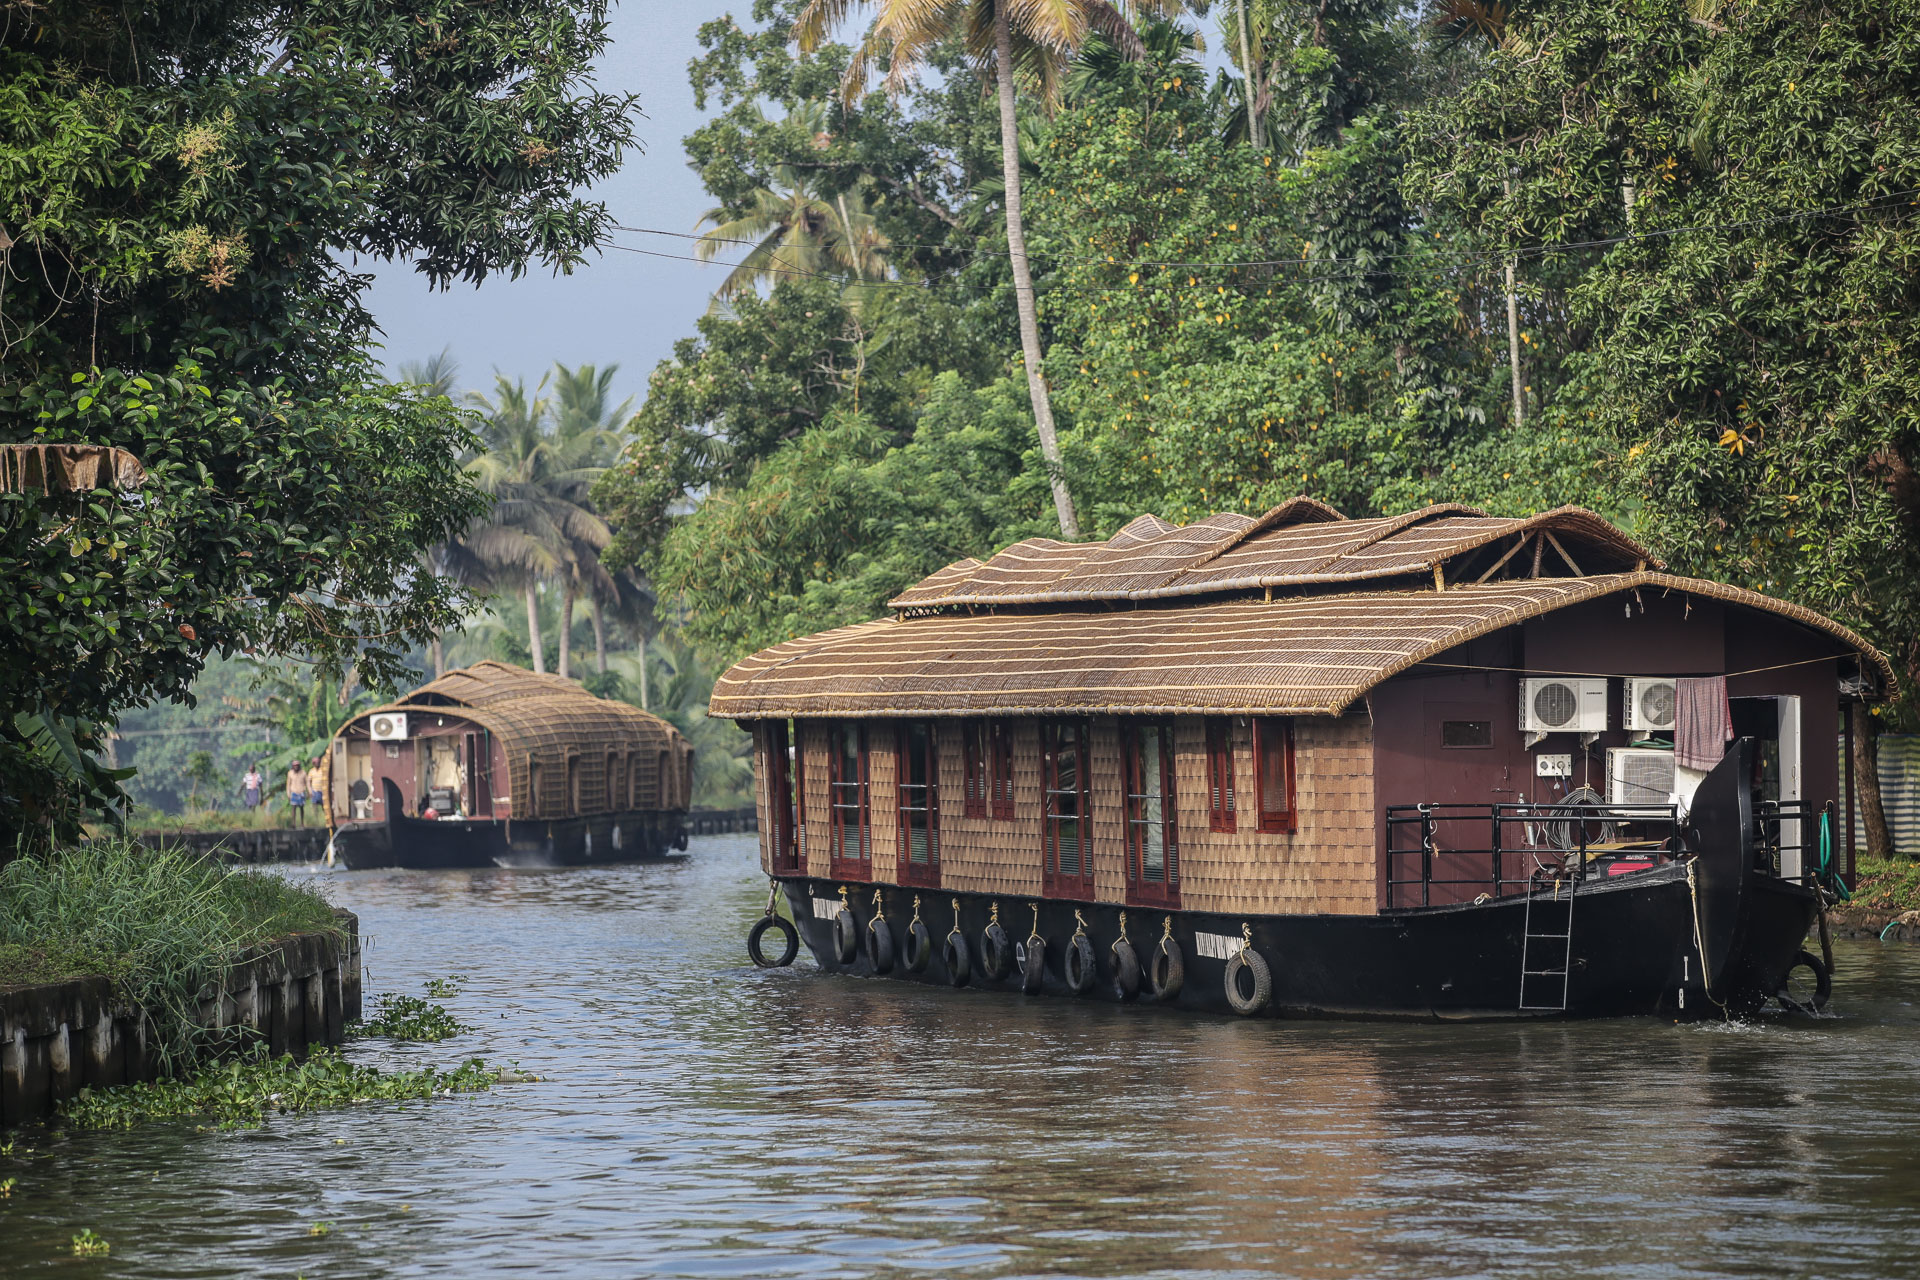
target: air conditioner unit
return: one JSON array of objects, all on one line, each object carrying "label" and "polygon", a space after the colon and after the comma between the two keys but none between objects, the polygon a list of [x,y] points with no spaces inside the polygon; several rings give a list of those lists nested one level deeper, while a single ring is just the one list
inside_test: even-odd
[{"label": "air conditioner unit", "polygon": [[384,712],[373,715],[370,724],[371,736],[374,741],[390,742],[404,740],[408,737],[408,719],[405,713]]},{"label": "air conditioner unit", "polygon": [[1607,728],[1607,681],[1603,678],[1526,678],[1521,683],[1520,730],[1531,733],[1600,732]]},{"label": "air conditioner unit", "polygon": [[1639,748],[1614,748],[1607,751],[1608,801],[1613,804],[1673,804],[1676,777],[1673,751],[1668,750]]},{"label": "air conditioner unit", "polygon": [[1672,678],[1648,677],[1630,677],[1624,681],[1625,727],[1629,730],[1640,731],[1673,730],[1676,718],[1676,681]]}]

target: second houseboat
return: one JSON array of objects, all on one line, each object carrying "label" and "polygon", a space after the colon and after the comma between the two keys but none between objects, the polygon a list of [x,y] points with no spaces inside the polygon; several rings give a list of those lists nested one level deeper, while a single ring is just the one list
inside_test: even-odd
[{"label": "second houseboat", "polygon": [[[1729,585],[1671,575],[1618,528],[1578,508],[1508,519],[1449,504],[1387,518],[1351,519],[1303,497],[1256,518],[1222,514],[1182,528],[1143,516],[1102,544],[1032,540],[942,569],[892,602],[893,617],[783,643],[742,661],[717,682],[710,710],[753,727],[763,864],[811,953],[827,969],[1250,1013],[1453,1018],[1658,1013],[1686,1017],[1750,1009],[1802,980],[1824,997],[1825,965],[1802,947],[1828,885],[1851,874],[1836,824],[1840,715],[1892,679],[1886,660],[1849,629],[1803,608]],[[770,906],[752,945],[770,963],[768,936],[794,930]]]},{"label": "second houseboat", "polygon": [[692,748],[672,725],[634,707],[592,695],[574,681],[489,660],[444,674],[401,699],[351,718],[334,736],[327,762],[327,794],[335,857],[349,866],[448,867],[572,865],[659,857],[687,845],[686,821],[692,790]]}]

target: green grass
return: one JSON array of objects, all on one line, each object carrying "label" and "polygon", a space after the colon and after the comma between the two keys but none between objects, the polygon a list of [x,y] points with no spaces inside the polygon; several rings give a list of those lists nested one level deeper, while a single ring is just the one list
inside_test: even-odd
[{"label": "green grass", "polygon": [[1898,858],[1884,860],[1862,858],[1856,863],[1857,881],[1851,904],[1872,911],[1903,912],[1920,909],[1920,861]]},{"label": "green grass", "polygon": [[115,838],[16,859],[0,869],[0,987],[99,976],[113,981],[118,995],[149,1012],[162,1058],[178,1067],[198,1053],[201,1031],[193,1023],[199,989],[222,974],[244,949],[297,933],[336,932],[341,928],[329,903],[314,889],[269,873],[228,870],[217,862],[176,849],[155,850]]},{"label": "green grass", "polygon": [[94,1129],[124,1128],[152,1120],[188,1117],[205,1119],[226,1128],[256,1126],[272,1115],[368,1102],[424,1099],[489,1089],[498,1076],[474,1058],[451,1070],[426,1069],[390,1072],[348,1062],[334,1050],[317,1050],[303,1062],[287,1056],[272,1058],[256,1052],[203,1067],[189,1076],[99,1090],[86,1090],[61,1107],[61,1118],[75,1127]]}]

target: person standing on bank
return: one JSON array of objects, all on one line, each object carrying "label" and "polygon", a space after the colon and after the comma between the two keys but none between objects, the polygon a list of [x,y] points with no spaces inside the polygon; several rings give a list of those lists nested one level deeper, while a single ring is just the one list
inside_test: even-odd
[{"label": "person standing on bank", "polygon": [[287,792],[288,802],[292,810],[295,825],[304,825],[304,814],[307,791],[306,771],[303,763],[297,758],[289,767],[287,778]]},{"label": "person standing on bank", "polygon": [[323,790],[324,780],[321,757],[315,756],[310,763],[307,774],[307,784],[310,803],[313,807],[317,820],[323,820]]},{"label": "person standing on bank", "polygon": [[263,776],[260,771],[260,767],[257,762],[243,777],[243,802],[246,808],[251,811],[259,806],[262,798]]}]

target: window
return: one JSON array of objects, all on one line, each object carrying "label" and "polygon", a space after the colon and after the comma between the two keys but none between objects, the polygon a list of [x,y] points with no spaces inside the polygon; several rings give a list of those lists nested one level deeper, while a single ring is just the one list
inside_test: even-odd
[{"label": "window", "polygon": [[1002,720],[966,722],[963,728],[965,795],[964,813],[966,817],[1010,821],[1014,818],[1012,751],[1012,729],[1009,722]]},{"label": "window", "polygon": [[1231,722],[1223,718],[1210,718],[1205,721],[1206,754],[1209,785],[1209,825],[1212,832],[1233,833],[1236,829],[1236,800]]},{"label": "window", "polygon": [[669,771],[669,753],[664,750],[658,752],[656,766],[656,785],[657,807],[661,809],[670,809],[675,807],[672,801]]},{"label": "window", "polygon": [[828,725],[830,770],[831,875],[842,878],[869,879],[871,872],[871,839],[868,794],[869,777],[866,727],[854,722],[840,722]]},{"label": "window", "polygon": [[1444,720],[1442,724],[1441,745],[1445,748],[1483,748],[1492,746],[1492,725],[1490,721]]},{"label": "window", "polygon": [[610,750],[606,755],[603,775],[605,791],[603,808],[608,811],[617,811],[626,807],[619,793],[623,772],[620,768],[619,756]]},{"label": "window", "polygon": [[989,721],[989,798],[992,818],[1011,822],[1015,817],[1014,804],[1012,725],[1006,720]]},{"label": "window", "polygon": [[899,883],[935,887],[939,886],[939,834],[937,761],[933,726],[924,722],[909,722],[896,729]]},{"label": "window", "polygon": [[1044,843],[1043,892],[1052,895],[1091,899],[1093,891],[1091,847],[1088,732],[1084,721],[1051,721],[1042,723],[1042,743],[1044,790]]},{"label": "window", "polygon": [[804,841],[804,795],[800,780],[803,776],[799,762],[794,757],[789,721],[777,720],[763,723],[763,749],[765,754],[770,832],[768,836],[771,865],[775,872],[798,872],[802,869]]},{"label": "window", "polygon": [[1262,717],[1254,720],[1254,746],[1257,794],[1259,807],[1259,830],[1264,833],[1288,833],[1296,830],[1297,820],[1295,809],[1295,753],[1291,721],[1285,719]]},{"label": "window", "polygon": [[1127,793],[1128,895],[1129,904],[1177,907],[1179,903],[1175,781],[1171,731],[1165,724],[1123,722],[1122,732]]},{"label": "window", "polygon": [[628,760],[629,777],[628,792],[630,799],[630,807],[637,809],[647,807],[648,802],[642,774],[643,758],[638,752],[630,753]]},{"label": "window", "polygon": [[987,743],[989,731],[988,721],[967,721],[962,724],[963,758],[964,816],[970,819],[985,819],[988,815],[988,776]]}]

